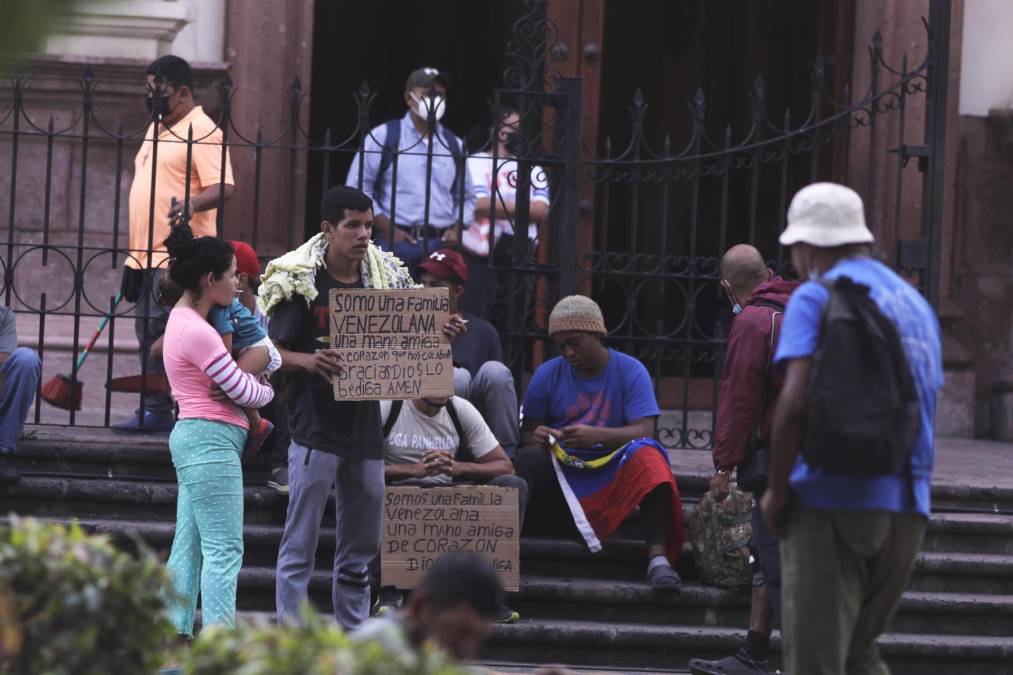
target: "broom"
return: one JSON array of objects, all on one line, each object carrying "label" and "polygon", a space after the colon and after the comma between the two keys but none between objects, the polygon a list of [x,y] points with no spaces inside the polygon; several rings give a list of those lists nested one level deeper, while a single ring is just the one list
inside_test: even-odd
[{"label": "broom", "polygon": [[[83,383],[66,375],[58,374],[46,383],[41,390],[42,399],[58,408],[79,411],[81,407],[83,388]],[[82,350],[78,357],[75,372],[79,372],[85,360],[108,323],[111,317],[122,298],[122,291],[115,296],[112,308],[103,317],[86,347]]]}]

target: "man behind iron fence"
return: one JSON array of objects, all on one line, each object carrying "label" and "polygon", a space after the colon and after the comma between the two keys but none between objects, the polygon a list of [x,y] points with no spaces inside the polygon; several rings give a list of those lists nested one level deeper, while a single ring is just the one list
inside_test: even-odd
[{"label": "man behind iron fence", "polygon": [[[152,119],[134,161],[134,175],[129,195],[129,255],[126,261],[123,290],[127,300],[135,303],[135,326],[142,368],[148,373],[164,373],[161,359],[150,356],[150,347],[165,331],[169,310],[160,306],[154,295],[158,280],[168,257],[164,244],[174,220],[187,219],[195,237],[217,234],[217,210],[235,191],[230,159],[226,152],[223,179],[222,130],[194,101],[192,72],[189,64],[181,58],[167,54],[151,63],[146,71],[147,103]],[[145,394],[143,403],[132,419],[113,428],[120,432],[142,432],[165,431],[172,427],[172,400],[166,394]],[[194,143],[187,143],[190,128]],[[153,135],[158,128],[157,144]]]},{"label": "man behind iron fence", "polygon": [[[371,130],[364,140],[363,154],[354,156],[346,181],[348,186],[360,186],[360,158],[361,162],[361,189],[373,199],[375,212],[375,239],[382,247],[392,251],[412,270],[428,253],[446,246],[458,248],[461,223],[472,223],[476,194],[475,188],[464,164],[464,150],[462,140],[440,122],[447,108],[448,76],[434,68],[423,67],[413,71],[406,80],[404,99],[408,110],[402,118],[391,120]],[[394,182],[395,154],[397,174]]]}]

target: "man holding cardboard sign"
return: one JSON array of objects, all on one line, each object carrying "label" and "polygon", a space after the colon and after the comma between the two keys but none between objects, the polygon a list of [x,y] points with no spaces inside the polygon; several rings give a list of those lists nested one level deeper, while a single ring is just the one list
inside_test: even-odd
[{"label": "man holding cardboard sign", "polygon": [[276,602],[279,620],[298,618],[312,573],[324,507],[333,489],[336,493],[336,551],[333,573],[333,603],[337,623],[348,630],[369,617],[368,565],[379,545],[383,487],[383,441],[377,400],[335,401],[332,381],[344,368],[339,352],[330,345],[329,305],[331,289],[368,288],[410,288],[415,284],[399,262],[370,244],[373,222],[372,201],[357,189],[341,186],[326,192],[321,204],[321,232],[299,248],[269,263],[258,292],[260,309],[269,316],[269,334],[281,353],[292,442],[289,448],[289,503],[277,567]]}]

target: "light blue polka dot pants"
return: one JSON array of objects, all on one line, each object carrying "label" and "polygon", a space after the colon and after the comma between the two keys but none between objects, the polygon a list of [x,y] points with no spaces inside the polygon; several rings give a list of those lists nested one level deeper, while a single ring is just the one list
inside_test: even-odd
[{"label": "light blue polka dot pants", "polygon": [[201,599],[203,625],[224,624],[231,627],[235,623],[236,589],[243,556],[243,485],[240,458],[248,431],[235,425],[200,419],[178,420],[170,436],[169,446],[178,481],[176,529],[167,567],[178,597],[168,599],[170,617],[178,633],[192,636],[198,595]]}]

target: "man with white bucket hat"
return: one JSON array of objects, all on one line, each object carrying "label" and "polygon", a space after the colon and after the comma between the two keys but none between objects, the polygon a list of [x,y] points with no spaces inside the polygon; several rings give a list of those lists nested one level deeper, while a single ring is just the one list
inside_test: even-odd
[{"label": "man with white bucket hat", "polygon": [[[875,238],[866,225],[862,200],[852,189],[834,183],[817,183],[801,189],[791,201],[780,243],[791,248],[792,265],[809,280],[790,297],[774,362],[787,371],[773,420],[771,481],[762,501],[765,523],[781,535],[783,624],[785,671],[807,675],[889,673],[874,642],[887,625],[904,590],[923,537],[929,513],[936,393],[942,382],[940,330],[933,310],[909,283],[869,254]],[[867,396],[857,396],[838,405],[854,424],[836,439],[820,432],[836,421],[833,416],[819,416],[838,391],[826,385],[825,368],[834,368],[833,360],[857,362],[838,379],[845,392],[863,377],[883,377],[883,385],[866,387]],[[895,382],[900,382],[897,410],[906,415],[905,434],[889,428],[861,407]],[[884,330],[855,334],[864,340],[841,343],[840,334],[853,329],[839,320],[838,307],[859,308],[850,316],[857,331],[876,324]],[[869,459],[882,460],[884,447],[901,447],[892,464],[874,465]],[[892,357],[895,369],[872,369]],[[854,316],[877,319],[880,324],[854,322]],[[872,445],[850,440],[869,437]]]}]

